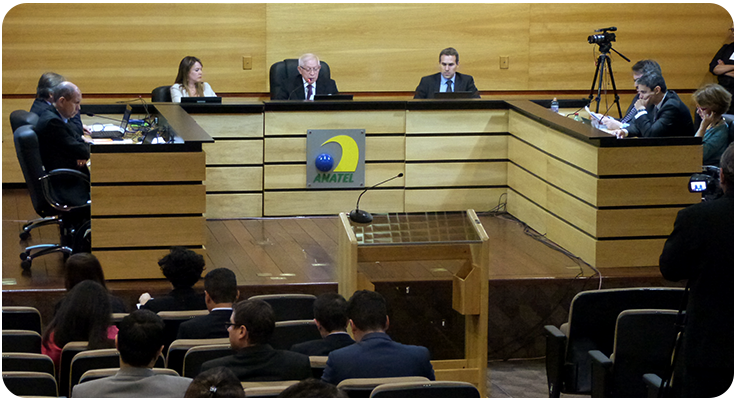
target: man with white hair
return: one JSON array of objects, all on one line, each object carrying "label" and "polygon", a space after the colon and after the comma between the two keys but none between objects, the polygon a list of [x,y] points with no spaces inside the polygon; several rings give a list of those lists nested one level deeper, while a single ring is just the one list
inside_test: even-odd
[{"label": "man with white hair", "polygon": [[338,89],[334,80],[326,77],[318,80],[320,72],[321,66],[319,58],[315,54],[307,53],[300,57],[298,63],[298,69],[299,75],[283,85],[273,100],[314,100],[314,96],[318,94],[334,94],[338,93]]}]

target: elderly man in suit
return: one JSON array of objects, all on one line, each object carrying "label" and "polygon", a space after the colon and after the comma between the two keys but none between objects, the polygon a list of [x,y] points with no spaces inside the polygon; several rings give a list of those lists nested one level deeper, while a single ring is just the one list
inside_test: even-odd
[{"label": "elderly man in suit", "polygon": [[327,356],[331,351],[356,343],[347,332],[347,326],[348,322],[347,313],[347,302],[342,295],[335,293],[325,293],[317,297],[313,306],[315,321],[316,325],[323,339],[309,341],[293,345],[290,350],[310,356]]},{"label": "elderly man in suit", "polygon": [[424,376],[431,380],[435,379],[433,368],[430,362],[430,354],[427,348],[419,346],[404,345],[393,341],[385,332],[389,325],[386,302],[383,296],[376,292],[363,290],[355,292],[348,302],[348,307],[347,311],[351,328],[357,343],[334,351],[329,354],[326,367],[323,373],[322,380],[329,383],[336,384],[345,379],[414,376]]},{"label": "elderly man in suit", "polygon": [[334,79],[326,79],[318,80],[321,67],[319,58],[315,54],[308,53],[301,56],[298,61],[298,70],[300,75],[294,78],[294,80],[285,84],[273,100],[314,100],[314,95],[331,94],[337,94],[338,90]]},{"label": "elderly man in suit", "polygon": [[228,337],[227,324],[233,311],[232,306],[237,300],[240,294],[237,288],[237,280],[235,274],[227,268],[217,268],[207,273],[204,280],[205,301],[209,315],[199,316],[182,323],[178,330],[177,339],[201,339],[224,338]]},{"label": "elderly man in suit", "polygon": [[175,376],[161,375],[155,375],[152,369],[163,349],[164,325],[163,320],[153,312],[146,310],[136,310],[124,318],[119,325],[119,331],[115,341],[120,355],[120,369],[116,375],[76,385],[72,391],[72,398],[182,398],[193,379]]},{"label": "elderly man in suit", "polygon": [[[53,98],[53,92],[55,87],[65,81],[64,77],[58,74],[51,72],[45,72],[39,79],[36,91],[36,97],[31,107],[30,111],[36,114],[40,117],[45,111],[54,109]],[[89,129],[85,126],[83,124],[79,113],[78,113],[69,120],[70,123],[77,127],[79,132],[84,132],[85,134],[89,134]]]},{"label": "elderly man in suit", "polygon": [[439,57],[439,66],[441,72],[431,75],[422,78],[415,92],[414,99],[430,99],[434,98],[436,92],[473,92],[475,98],[480,98],[472,76],[460,73],[456,71],[459,66],[459,54],[455,48],[446,48],[441,51]]}]

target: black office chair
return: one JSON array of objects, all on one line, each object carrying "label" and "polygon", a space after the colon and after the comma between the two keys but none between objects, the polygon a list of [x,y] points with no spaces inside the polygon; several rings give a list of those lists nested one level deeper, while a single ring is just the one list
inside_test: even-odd
[{"label": "black office chair", "polygon": [[171,84],[166,86],[160,86],[154,89],[151,93],[151,102],[172,102],[171,94],[170,92]]},{"label": "black office chair", "polygon": [[[270,86],[270,98],[274,100],[280,89],[296,78],[296,76],[300,75],[298,69],[298,59],[287,59],[274,63],[270,68],[269,76]],[[327,80],[331,79],[330,69],[328,64],[323,61],[320,61],[321,68],[318,76],[318,80]]]},{"label": "black office chair", "polygon": [[52,181],[57,177],[75,177],[81,183],[90,184],[87,176],[79,171],[71,169],[57,169],[47,173],[44,168],[41,159],[37,136],[32,125],[26,125],[18,128],[14,133],[14,139],[18,160],[26,182],[34,209],[41,217],[57,216],[60,233],[60,244],[44,244],[27,247],[20,255],[21,261],[21,267],[25,270],[30,270],[33,258],[54,252],[61,252],[68,256],[79,246],[74,243],[81,244],[83,239],[88,237],[88,231],[83,228],[89,224],[89,220],[76,225],[65,222],[65,217],[73,212],[78,213],[80,208],[89,208],[90,203],[89,199],[85,204],[69,204],[61,199],[54,189]]},{"label": "black office chair", "polygon": [[268,295],[262,295],[252,296],[247,299],[252,300],[261,300],[270,304],[273,309],[276,322],[283,321],[314,319],[313,306],[316,296],[309,294],[270,294]]},{"label": "black office chair", "polygon": [[290,350],[293,345],[306,341],[317,340],[322,338],[314,320],[305,320],[283,321],[276,322],[274,331],[268,342],[274,349],[286,350]]}]

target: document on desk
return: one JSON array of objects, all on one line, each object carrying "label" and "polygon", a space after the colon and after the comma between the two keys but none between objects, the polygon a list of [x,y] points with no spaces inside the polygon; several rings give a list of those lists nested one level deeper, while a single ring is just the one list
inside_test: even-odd
[{"label": "document on desk", "polygon": [[92,138],[92,143],[96,145],[115,144],[134,144],[134,140],[130,139],[115,140],[111,138]]}]

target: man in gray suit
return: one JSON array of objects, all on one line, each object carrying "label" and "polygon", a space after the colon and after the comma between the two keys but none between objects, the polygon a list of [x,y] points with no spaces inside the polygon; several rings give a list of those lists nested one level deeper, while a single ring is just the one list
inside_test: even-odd
[{"label": "man in gray suit", "polygon": [[73,388],[72,398],[95,398],[99,397],[116,398],[183,398],[192,379],[175,376],[155,375],[152,369],[163,349],[164,324],[161,318],[150,310],[136,310],[127,316],[121,321],[116,339],[116,347],[120,354],[120,369],[117,374],[111,377],[100,379],[77,385]]}]

